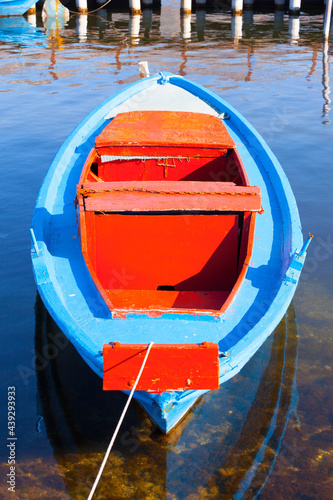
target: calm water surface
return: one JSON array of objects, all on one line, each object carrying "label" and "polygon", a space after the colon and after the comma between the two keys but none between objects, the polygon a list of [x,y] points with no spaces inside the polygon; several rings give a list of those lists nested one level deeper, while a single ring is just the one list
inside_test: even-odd
[{"label": "calm water surface", "polygon": [[[325,47],[322,42],[322,16],[303,15],[292,26],[287,15],[245,13],[242,27],[232,26],[230,14],[221,12],[200,12],[180,21],[178,1],[164,1],[160,12],[144,13],[140,25],[126,13],[100,11],[88,17],[72,15],[67,23],[49,20],[44,24],[38,12],[35,27],[23,18],[0,20],[0,86],[1,202],[0,220],[1,306],[0,394],[1,424],[0,498],[38,499],[86,499],[125,401],[123,394],[102,394],[100,380],[83,364],[47,314],[37,297],[31,268],[29,229],[38,190],[57,149],[80,120],[104,99],[138,78],[137,62],[148,59],[151,72],[165,70],[184,75],[220,94],[244,115],[262,134],[286,170],[297,200],[305,234],[310,231],[316,235],[293,303],[280,326],[241,373],[218,390],[203,397],[179,427],[168,438],[158,433],[135,402],[130,408],[98,489],[96,499],[201,499],[261,498],[332,499],[333,493],[332,421],[333,417],[332,334],[333,254],[332,199],[333,132],[330,85],[332,79],[331,42]],[[16,386],[16,495],[7,491],[7,386]]]}]

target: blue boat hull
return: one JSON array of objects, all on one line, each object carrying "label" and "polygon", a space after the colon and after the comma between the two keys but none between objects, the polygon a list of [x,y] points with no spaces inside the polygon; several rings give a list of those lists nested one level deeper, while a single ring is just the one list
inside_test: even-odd
[{"label": "blue boat hull", "polygon": [[36,0],[0,0],[0,16],[17,16],[22,15],[28,11],[36,2]]},{"label": "blue boat hull", "polygon": [[[102,346],[112,341],[127,343],[199,343],[204,341],[217,342],[221,353],[220,362],[220,384],[234,376],[254,354],[282,319],[293,297],[304,261],[305,253],[299,254],[303,241],[297,206],[288,181],[278,161],[260,136],[241,115],[215,94],[184,78],[169,74],[160,74],[136,82],[98,107],[70,135],[57,154],[42,185],[36,205],[32,227],[35,238],[32,250],[33,267],[38,290],[51,315],[85,361],[99,376],[103,377]],[[77,228],[73,201],[84,162],[94,144],[95,138],[106,125],[105,118],[110,118],[118,113],[136,109],[161,109],[203,112],[218,115],[225,113],[230,117],[225,123],[246,168],[250,184],[260,186],[264,213],[257,217],[251,264],[234,300],[222,316],[165,313],[156,319],[147,315],[133,313],[125,319],[115,319],[97,291],[83,259]],[[134,396],[162,431],[169,432],[182,418],[204,391],[191,391],[154,394],[138,390]]]}]

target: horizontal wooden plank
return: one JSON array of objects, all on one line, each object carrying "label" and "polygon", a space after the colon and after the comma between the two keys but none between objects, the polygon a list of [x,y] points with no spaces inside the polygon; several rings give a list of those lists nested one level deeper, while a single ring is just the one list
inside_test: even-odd
[{"label": "horizontal wooden plank", "polygon": [[191,112],[167,111],[157,111],[149,110],[147,111],[133,111],[119,114],[110,122],[96,139],[96,149],[99,151],[102,147],[126,145],[136,146],[187,147],[209,147],[218,148],[223,147],[230,148],[234,148],[235,144],[223,122],[217,117],[208,114]]},{"label": "horizontal wooden plank", "polygon": [[167,161],[172,161],[172,158],[190,159],[197,158],[218,158],[227,154],[228,148],[226,147],[207,147],[201,146],[191,147],[187,145],[181,146],[145,146],[144,148],[138,144],[132,144],[130,145],[116,145],[100,146],[97,150],[102,162],[106,161],[105,156],[113,156],[118,158],[111,161],[119,161],[121,158],[128,159],[128,157],[133,157],[142,158],[143,162],[148,157],[153,157],[161,161],[165,158],[170,159]]},{"label": "horizontal wooden plank", "polygon": [[134,212],[155,211],[238,211],[260,211],[261,207],[260,189],[256,186],[236,186],[231,183],[213,182],[177,181],[126,181],[122,182],[92,183],[84,183],[78,190],[77,195],[84,198],[85,211],[118,211]]},{"label": "horizontal wooden plank", "polygon": [[236,186],[234,182],[196,181],[135,181],[127,181],[121,181],[105,182],[101,185],[94,182],[87,182],[82,185],[81,190],[87,192],[87,194],[95,192],[118,191],[149,192],[157,193],[206,194],[222,194],[227,191],[230,192],[230,188],[237,188],[236,191],[245,192],[253,187]]},{"label": "horizontal wooden plank", "polygon": [[[140,380],[136,389],[156,393],[177,390],[183,391],[188,390],[206,390],[219,389],[219,372],[218,343],[204,342],[200,344],[153,344]],[[122,344],[118,342],[103,345],[103,390],[130,390],[134,384],[147,351],[147,344]]]}]

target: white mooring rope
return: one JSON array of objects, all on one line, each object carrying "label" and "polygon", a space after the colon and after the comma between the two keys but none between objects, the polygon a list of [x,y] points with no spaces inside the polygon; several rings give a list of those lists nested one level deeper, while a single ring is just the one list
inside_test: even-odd
[{"label": "white mooring rope", "polygon": [[125,406],[116,428],[112,437],[106,453],[103,460],[93,486],[90,492],[89,496],[87,500],[91,500],[93,496],[101,476],[109,455],[110,453],[118,432],[122,423],[131,400],[141,376],[145,365],[154,342],[150,342],[148,345],[147,352],[144,359],[141,367],[135,382],[132,389]]}]

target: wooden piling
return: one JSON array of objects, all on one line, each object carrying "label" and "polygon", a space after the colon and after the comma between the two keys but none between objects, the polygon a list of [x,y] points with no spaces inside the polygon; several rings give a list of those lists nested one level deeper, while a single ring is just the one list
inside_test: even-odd
[{"label": "wooden piling", "polygon": [[136,15],[141,14],[141,0],[129,0],[129,5],[130,11],[132,15]]},{"label": "wooden piling", "polygon": [[298,15],[300,14],[301,6],[301,0],[289,0],[289,14],[292,15]]},{"label": "wooden piling", "polygon": [[332,14],[332,0],[326,0],[326,5],[324,23],[324,39],[327,40],[328,40],[330,31],[330,27]]},{"label": "wooden piling", "polygon": [[182,15],[186,15],[191,14],[192,0],[181,0],[181,5],[180,10]]},{"label": "wooden piling", "polygon": [[238,15],[242,15],[243,9],[243,0],[232,0],[232,14],[233,16]]},{"label": "wooden piling", "polygon": [[142,9],[152,9],[153,5],[153,0],[142,0]]},{"label": "wooden piling", "polygon": [[201,10],[206,9],[206,0],[196,0],[196,10]]},{"label": "wooden piling", "polygon": [[76,0],[76,5],[78,12],[84,14],[88,12],[88,7],[87,0]]},{"label": "wooden piling", "polygon": [[282,10],[283,11],[285,10],[285,6],[286,0],[274,0],[275,8],[276,11]]}]

